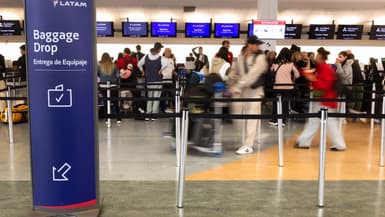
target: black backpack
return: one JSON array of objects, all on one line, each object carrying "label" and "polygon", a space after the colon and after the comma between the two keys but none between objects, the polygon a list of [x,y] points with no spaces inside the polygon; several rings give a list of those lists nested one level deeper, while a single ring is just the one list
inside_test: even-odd
[{"label": "black backpack", "polygon": [[353,78],[352,83],[355,84],[364,83],[364,79],[362,73],[358,60],[354,60],[353,64],[352,65],[352,70]]}]

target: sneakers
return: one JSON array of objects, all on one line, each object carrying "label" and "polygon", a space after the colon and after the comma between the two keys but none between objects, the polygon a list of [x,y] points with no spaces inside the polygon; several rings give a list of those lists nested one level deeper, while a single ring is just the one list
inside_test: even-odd
[{"label": "sneakers", "polygon": [[145,121],[149,121],[151,119],[149,118],[145,118]]},{"label": "sneakers", "polygon": [[267,123],[270,125],[274,126],[278,126],[278,121],[276,120],[271,120]]},{"label": "sneakers", "polygon": [[[270,125],[276,127],[278,127],[278,121],[276,120],[271,120],[267,123]],[[286,123],[284,122],[282,122],[282,127],[285,127]]]},{"label": "sneakers", "polygon": [[236,152],[236,154],[240,155],[249,154],[253,153],[253,148],[246,146],[241,146]]},{"label": "sneakers", "polygon": [[123,121],[119,120],[116,122],[118,126],[120,126],[122,122]]},{"label": "sneakers", "polygon": [[334,147],[334,146],[330,148],[330,151],[338,152],[339,151],[343,151],[346,149],[344,148]]},{"label": "sneakers", "polygon": [[157,119],[155,118],[151,118],[151,121],[155,121]]}]

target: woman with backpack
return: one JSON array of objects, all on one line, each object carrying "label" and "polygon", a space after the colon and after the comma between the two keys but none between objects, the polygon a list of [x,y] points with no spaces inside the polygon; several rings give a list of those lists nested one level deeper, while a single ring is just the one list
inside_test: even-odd
[{"label": "woman with backpack", "polygon": [[[101,83],[104,83],[109,82],[116,87],[117,82],[118,84],[119,73],[116,69],[115,65],[112,60],[109,54],[107,53],[103,53],[98,65],[98,76],[100,80]],[[122,121],[121,120],[120,113],[119,100],[115,100],[111,103],[113,103],[113,109],[116,113],[117,115],[117,124],[120,125]],[[118,95],[119,92],[117,88],[112,88],[110,89],[111,93],[111,97],[113,98],[117,98],[119,94]],[[107,95],[107,89],[102,89],[101,93],[105,98]],[[104,106],[106,113],[107,111],[107,100],[104,100]]]},{"label": "woman with backpack", "polygon": [[[313,74],[314,70],[309,68],[304,71],[304,75],[308,80],[312,82],[313,89],[321,94],[320,99],[336,99],[338,96],[335,87],[336,75],[331,66],[326,63],[328,56],[331,53],[322,47],[317,50],[316,63],[316,75]],[[304,129],[300,136],[297,139],[297,143],[295,144],[295,148],[307,149],[310,148],[312,140],[316,133],[320,125],[318,118],[310,118],[305,125]],[[342,151],[346,149],[345,141],[341,132],[338,127],[337,118],[328,118],[327,124],[328,134],[333,144],[330,149],[332,151]],[[327,107],[329,112],[337,112],[337,102],[333,101],[325,101],[321,102],[313,102],[313,108],[311,112],[315,113],[319,112],[322,107]]]},{"label": "woman with backpack", "polygon": [[[281,95],[283,100],[282,103],[282,110],[284,115],[289,115],[289,107],[290,103],[287,99],[291,98],[294,88],[294,82],[300,75],[298,70],[291,60],[291,54],[288,48],[284,47],[280,52],[274,64],[272,65],[271,70],[273,73],[274,82],[273,89],[274,97]],[[278,126],[277,119],[269,120],[269,124],[273,126]],[[277,104],[273,102],[273,115],[277,113]],[[283,127],[286,123],[285,119],[283,121]],[[282,85],[287,84],[289,85]]]}]

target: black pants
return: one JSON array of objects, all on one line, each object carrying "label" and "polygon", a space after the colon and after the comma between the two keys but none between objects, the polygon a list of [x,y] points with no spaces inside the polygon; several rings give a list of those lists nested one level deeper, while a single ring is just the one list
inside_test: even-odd
[{"label": "black pants", "polygon": [[[111,100],[112,106],[112,112],[115,112],[117,116],[117,121],[121,121],[120,105],[119,100]],[[110,94],[111,92],[111,98],[117,98],[119,97],[119,93],[118,89],[111,89]],[[104,99],[104,106],[106,116],[108,111],[107,106],[107,99]],[[107,97],[107,90],[104,89],[100,92],[102,92],[103,97]]]},{"label": "black pants", "polygon": [[[274,90],[274,98],[277,98],[278,95],[281,95],[282,97],[282,114],[284,115],[288,115],[289,113],[289,107],[290,103],[289,100],[292,96],[293,94],[293,90]],[[273,115],[277,115],[277,103],[275,102],[273,102]],[[284,122],[286,122],[286,119],[283,119]],[[276,118],[275,118],[272,120],[276,120]]]}]

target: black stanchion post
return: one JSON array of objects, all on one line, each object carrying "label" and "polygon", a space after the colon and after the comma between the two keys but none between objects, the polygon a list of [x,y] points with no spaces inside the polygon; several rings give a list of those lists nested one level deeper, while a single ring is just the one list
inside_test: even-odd
[{"label": "black stanchion post", "polygon": [[[280,117],[277,119],[278,123],[278,133],[279,157],[279,166],[282,167],[284,166],[283,153],[283,121],[282,117]],[[282,115],[282,95],[278,95],[277,98],[278,99],[277,104],[277,113],[278,115]]]},{"label": "black stanchion post", "polygon": [[[107,88],[106,86],[107,90],[106,89],[107,97],[107,114],[110,115],[111,113],[111,99],[110,101],[111,93],[111,85],[110,81],[107,81]],[[108,117],[107,122],[107,127],[110,128],[111,126],[111,119],[112,118]]]},{"label": "black stanchion post", "polygon": [[[380,167],[384,167],[385,161],[384,163],[385,146],[385,118],[381,118],[381,146],[380,155],[381,153],[380,160]],[[383,96],[382,109],[382,115],[385,115],[385,96]]]},{"label": "black stanchion post", "polygon": [[[10,144],[12,144],[14,143],[14,139],[13,122],[12,105],[11,100],[8,99],[7,101],[7,105],[8,109],[7,108],[8,118],[9,134],[9,140]],[[8,86],[8,90],[6,94],[8,98],[9,97],[11,96],[11,88],[12,87]]]},{"label": "black stanchion post", "polygon": [[318,199],[318,207],[322,208],[323,206],[324,208],[324,193],[325,173],[325,166],[326,146],[326,137],[327,115],[328,109],[326,108],[322,108],[321,111],[321,118],[320,125],[321,123],[320,140],[320,146],[319,167],[319,172]]},{"label": "black stanchion post", "polygon": [[182,128],[181,139],[180,160],[180,165],[178,173],[178,180],[177,187],[178,191],[177,200],[177,208],[183,208],[184,187],[185,179],[185,161],[187,153],[187,144],[188,132],[189,116],[188,109],[183,109],[182,116]]},{"label": "black stanchion post", "polygon": [[[180,156],[181,138],[180,136],[181,132],[180,122],[180,118],[179,116],[175,118],[175,137],[176,155],[177,166],[179,169],[180,165]],[[176,80],[175,88],[176,86],[175,103],[174,109],[175,107],[175,113],[177,113],[179,114],[181,109],[180,104],[180,92],[179,87],[180,89],[179,79]]]},{"label": "black stanchion post", "polygon": [[[372,95],[371,110],[371,114],[374,115],[375,113],[375,106],[376,90],[376,85],[377,84],[373,83],[372,88]],[[371,129],[375,128],[374,127],[374,118],[371,118]]]}]

